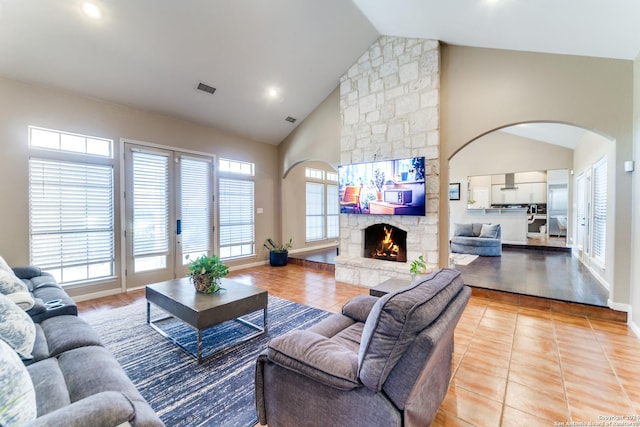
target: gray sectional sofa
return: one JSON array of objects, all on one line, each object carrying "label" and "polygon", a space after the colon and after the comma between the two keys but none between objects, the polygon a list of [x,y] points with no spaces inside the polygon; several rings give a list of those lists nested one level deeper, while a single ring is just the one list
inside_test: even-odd
[{"label": "gray sectional sofa", "polygon": [[450,249],[452,253],[471,254],[482,256],[502,256],[501,228],[499,224],[468,223],[470,224],[454,224],[454,234],[451,238],[450,243]]},{"label": "gray sectional sofa", "polygon": [[24,282],[34,301],[34,306],[26,311],[36,323],[48,318],[60,315],[78,315],[77,306],[73,299],[68,295],[56,281],[54,277],[35,266],[28,266],[26,267],[16,267],[12,269],[16,276]]},{"label": "gray sectional sofa", "polygon": [[[50,275],[39,273],[37,268],[15,268],[16,275],[20,277],[35,298],[41,300],[42,306],[25,310],[12,302],[8,295],[0,293],[0,391],[0,425],[41,426],[163,426],[164,424],[137,390],[115,358],[102,344],[100,338],[90,325],[76,316],[77,306]],[[0,287],[1,292],[8,289]],[[46,304],[54,300],[54,304]]]}]

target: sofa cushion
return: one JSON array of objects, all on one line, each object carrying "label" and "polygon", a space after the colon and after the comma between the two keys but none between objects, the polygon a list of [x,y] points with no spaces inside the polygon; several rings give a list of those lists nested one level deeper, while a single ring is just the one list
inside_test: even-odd
[{"label": "sofa cushion", "polygon": [[474,237],[473,230],[473,225],[471,224],[455,224],[454,227],[454,235],[457,236],[470,237]]},{"label": "sofa cushion", "polygon": [[501,224],[482,224],[481,233],[480,231],[479,237],[482,238],[494,238],[492,239],[498,238],[498,232],[500,225]]},{"label": "sofa cushion", "polygon": [[3,295],[19,292],[28,292],[29,290],[23,281],[18,278],[12,271],[7,271],[0,268],[0,293],[5,294]]},{"label": "sofa cushion", "polygon": [[31,354],[34,346],[35,338],[35,326],[31,318],[27,314],[8,298],[4,295],[0,294],[0,338],[8,344],[22,357],[26,359],[32,358]]},{"label": "sofa cushion", "polygon": [[4,341],[0,340],[0,379],[0,425],[7,426],[22,425],[36,418],[37,413],[36,408],[36,397],[33,384],[26,368],[14,350]]},{"label": "sofa cushion", "polygon": [[292,371],[296,372],[328,386],[343,390],[349,390],[361,386],[357,379],[358,363],[357,353],[343,346],[338,342],[307,330],[296,330],[274,338],[268,342],[267,357],[273,362]]},{"label": "sofa cushion", "polygon": [[429,275],[422,280],[414,283],[411,287],[383,296],[373,308],[365,324],[358,358],[359,370],[359,378],[365,386],[373,391],[380,391],[387,377],[398,361],[420,332],[430,325],[441,313],[464,285],[459,271],[451,269],[442,269]]},{"label": "sofa cushion", "polygon": [[57,358],[52,357],[42,360],[27,366],[30,377],[34,384],[38,415],[40,416],[72,404],[63,373],[60,369]]},{"label": "sofa cushion", "polygon": [[36,338],[33,353],[33,359],[29,361],[25,361],[25,364],[33,363],[49,357],[55,357],[64,352],[76,348],[90,346],[102,346],[102,343],[98,335],[88,323],[78,317],[70,315],[61,315],[46,319],[36,325]]}]

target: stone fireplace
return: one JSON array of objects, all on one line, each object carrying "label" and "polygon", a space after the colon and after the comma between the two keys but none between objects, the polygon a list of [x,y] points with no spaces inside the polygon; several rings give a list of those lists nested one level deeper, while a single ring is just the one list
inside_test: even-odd
[{"label": "stone fireplace", "polygon": [[[388,159],[425,156],[426,206],[425,216],[340,214],[339,254],[336,258],[336,280],[357,285],[374,286],[390,278],[410,278],[410,262],[422,255],[431,271],[438,267],[439,147],[439,87],[440,53],[438,41],[381,36],[340,79],[340,105],[342,121],[340,164],[346,164]],[[382,224],[406,232],[405,262],[391,262],[387,259],[378,259],[365,256],[366,229]]]},{"label": "stone fireplace", "polygon": [[364,230],[364,248],[363,257],[368,258],[397,262],[406,262],[406,240],[407,232],[397,227],[387,224],[375,224],[368,227]]}]

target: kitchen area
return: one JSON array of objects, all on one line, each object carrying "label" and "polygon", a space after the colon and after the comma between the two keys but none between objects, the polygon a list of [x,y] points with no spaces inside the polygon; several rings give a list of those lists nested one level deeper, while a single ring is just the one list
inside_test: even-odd
[{"label": "kitchen area", "polygon": [[566,245],[568,218],[568,204],[569,194],[568,190],[569,174],[568,169],[535,171],[473,176],[467,177],[466,190],[466,209],[458,211],[453,218],[454,223],[476,222],[501,224],[503,243],[518,245],[547,245],[551,240],[557,247]]}]

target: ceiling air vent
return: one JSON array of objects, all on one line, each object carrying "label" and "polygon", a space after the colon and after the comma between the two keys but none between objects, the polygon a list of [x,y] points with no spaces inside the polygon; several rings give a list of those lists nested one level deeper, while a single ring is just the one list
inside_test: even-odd
[{"label": "ceiling air vent", "polygon": [[295,123],[297,119],[290,116],[289,116],[285,118],[285,121],[287,121],[291,123]]},{"label": "ceiling air vent", "polygon": [[199,83],[197,87],[198,90],[208,93],[213,95],[216,90],[217,89],[213,87],[203,83]]}]

